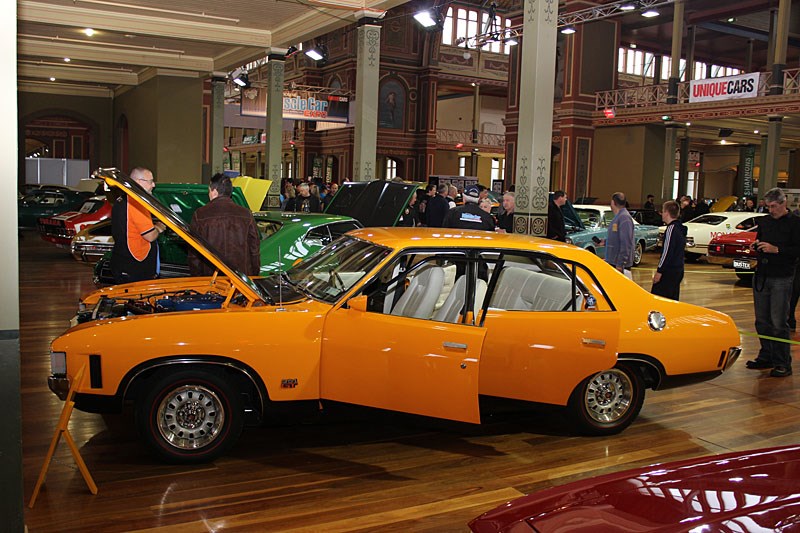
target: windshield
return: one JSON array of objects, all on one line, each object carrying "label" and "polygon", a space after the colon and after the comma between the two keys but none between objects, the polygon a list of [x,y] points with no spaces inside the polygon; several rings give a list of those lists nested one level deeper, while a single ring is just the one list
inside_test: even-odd
[{"label": "windshield", "polygon": [[390,253],[390,249],[357,239],[345,236],[325,247],[307,260],[300,263],[287,272],[290,281],[313,297],[328,302],[334,302],[372,270]]},{"label": "windshield", "polygon": [[[593,209],[579,208],[574,208],[583,223],[588,228],[595,228],[601,225],[602,215],[600,210]],[[613,213],[612,216],[613,219]]]}]

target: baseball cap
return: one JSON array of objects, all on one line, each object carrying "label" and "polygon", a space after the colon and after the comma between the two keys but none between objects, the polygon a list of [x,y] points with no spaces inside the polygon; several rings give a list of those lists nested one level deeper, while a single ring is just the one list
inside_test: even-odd
[{"label": "baseball cap", "polygon": [[477,203],[479,199],[479,192],[480,192],[478,187],[474,185],[467,187],[464,191],[463,196],[464,202],[470,202]]}]

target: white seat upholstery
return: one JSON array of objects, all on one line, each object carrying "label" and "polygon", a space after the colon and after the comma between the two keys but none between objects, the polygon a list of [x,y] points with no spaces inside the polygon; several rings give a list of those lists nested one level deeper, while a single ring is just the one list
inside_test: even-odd
[{"label": "white seat upholstery", "polygon": [[[460,313],[465,301],[467,277],[463,275],[458,278],[443,305],[434,315],[433,320],[444,322],[455,323],[459,322]],[[473,309],[473,316],[477,317],[484,300],[487,289],[487,283],[483,280],[478,278],[477,282],[475,299]]]},{"label": "white seat upholstery", "polygon": [[[555,277],[517,267],[507,267],[502,270],[490,304],[493,308],[511,310],[554,311],[562,311],[571,302],[571,284],[569,280]],[[576,304],[579,304],[582,298],[581,296]],[[580,310],[580,304],[576,308]]]},{"label": "white seat upholstery", "polygon": [[442,288],[445,274],[443,268],[435,265],[429,264],[420,268],[411,279],[409,285],[391,311],[391,315],[428,319],[432,316],[433,310]]}]

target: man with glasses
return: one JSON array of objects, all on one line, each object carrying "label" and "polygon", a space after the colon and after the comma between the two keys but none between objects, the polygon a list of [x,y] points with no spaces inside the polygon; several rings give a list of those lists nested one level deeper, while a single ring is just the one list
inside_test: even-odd
[{"label": "man with glasses", "polygon": [[[158,251],[157,238],[166,229],[162,222],[154,222],[149,212],[126,194],[121,194],[115,201],[112,211],[112,231],[114,242],[111,260],[112,272],[116,283],[125,283],[153,279],[157,276]],[[131,180],[144,190],[147,194],[151,194],[155,186],[152,172],[146,168],[136,167],[130,173]]]},{"label": "man with glasses", "polygon": [[753,292],[756,330],[759,335],[761,347],[757,357],[753,360],[747,361],[746,366],[750,369],[771,369],[770,377],[786,377],[792,375],[792,364],[790,346],[784,339],[788,341],[790,337],[788,318],[792,288],[798,257],[800,257],[800,219],[789,211],[785,194],[778,188],[773,188],[764,195],[764,201],[769,213],[768,217],[759,218],[756,240],[751,246],[757,252],[758,264],[753,281]]}]

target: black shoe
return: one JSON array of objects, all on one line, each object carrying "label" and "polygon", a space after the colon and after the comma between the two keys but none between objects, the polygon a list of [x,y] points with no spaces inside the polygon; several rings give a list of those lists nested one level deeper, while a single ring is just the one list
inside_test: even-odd
[{"label": "black shoe", "polygon": [[751,360],[746,362],[746,368],[751,369],[764,369],[773,368],[773,364],[767,361],[763,360],[756,358],[758,359]]},{"label": "black shoe", "polygon": [[787,377],[792,375],[792,369],[788,367],[781,366],[777,366],[770,371],[770,376],[775,377]]}]

